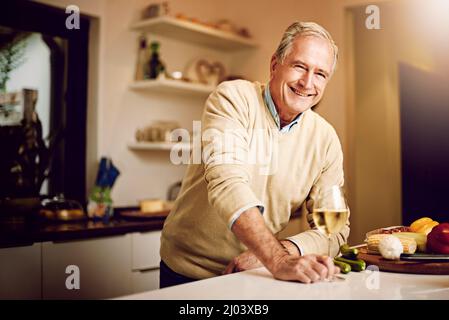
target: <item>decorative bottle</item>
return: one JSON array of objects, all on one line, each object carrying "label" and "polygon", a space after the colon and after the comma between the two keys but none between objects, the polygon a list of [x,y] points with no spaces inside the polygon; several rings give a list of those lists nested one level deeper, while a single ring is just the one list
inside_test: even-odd
[{"label": "decorative bottle", "polygon": [[135,80],[142,80],[144,79],[147,72],[145,69],[147,68],[148,61],[147,48],[147,43],[146,36],[142,35],[139,40],[139,47],[138,51],[136,68],[135,75]]},{"label": "decorative bottle", "polygon": [[159,50],[160,46],[159,42],[153,41],[150,45],[151,55],[149,63],[148,73],[147,78],[152,79],[157,79],[159,75],[165,71],[165,67],[159,57]]}]

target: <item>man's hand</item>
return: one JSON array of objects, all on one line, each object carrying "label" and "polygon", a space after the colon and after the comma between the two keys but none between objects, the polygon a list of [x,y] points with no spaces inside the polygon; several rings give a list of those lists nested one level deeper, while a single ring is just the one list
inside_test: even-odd
[{"label": "man's hand", "polygon": [[[277,279],[284,280],[297,281],[309,283],[331,277],[340,271],[338,267],[334,267],[332,259],[328,257],[313,255],[299,256],[299,252],[295,253],[291,253],[289,247],[280,242],[265,225],[264,219],[257,208],[250,208],[242,213],[232,226],[232,230],[239,240],[243,242],[250,251],[273,275]],[[249,265],[253,265],[254,260],[250,256],[244,258]],[[230,270],[232,266],[228,266]]]},{"label": "man's hand", "polygon": [[329,257],[310,254],[300,257],[296,257],[289,255],[285,255],[274,264],[271,271],[276,279],[283,280],[296,280],[305,283],[312,283],[321,280],[327,279],[340,272],[340,269],[334,265],[332,259]]},{"label": "man's hand", "polygon": [[[332,259],[326,256],[312,255],[306,255],[302,257],[298,255],[286,255],[285,258],[280,260],[273,271],[273,275],[276,279],[283,280],[296,280],[305,283],[311,283],[329,278],[336,274],[340,273],[340,269],[333,264]],[[224,274],[228,274],[252,269],[262,267],[263,265],[255,255],[249,249],[232,260],[228,265],[223,273]]]}]

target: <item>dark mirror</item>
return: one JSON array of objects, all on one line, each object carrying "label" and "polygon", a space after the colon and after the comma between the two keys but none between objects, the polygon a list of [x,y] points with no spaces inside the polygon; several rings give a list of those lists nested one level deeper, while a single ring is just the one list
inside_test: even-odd
[{"label": "dark mirror", "polygon": [[[30,210],[44,197],[59,195],[85,203],[86,108],[87,102],[87,75],[89,19],[81,16],[82,29],[78,30],[67,29],[65,22],[67,16],[63,10],[28,1],[6,2],[0,13],[0,144],[1,148],[0,167],[0,212]],[[22,19],[12,19],[18,16]]]}]

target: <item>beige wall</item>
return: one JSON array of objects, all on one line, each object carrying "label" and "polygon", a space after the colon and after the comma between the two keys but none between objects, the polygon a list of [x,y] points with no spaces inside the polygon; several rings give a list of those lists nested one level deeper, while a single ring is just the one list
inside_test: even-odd
[{"label": "beige wall", "polygon": [[355,230],[360,231],[351,235],[355,242],[363,241],[363,233],[375,228],[401,224],[400,186],[399,129],[397,94],[396,82],[390,37],[391,33],[391,21],[388,16],[390,12],[381,6],[382,30],[370,30],[363,28],[366,16],[363,8],[353,9],[354,50],[355,80],[354,88],[355,92],[354,121],[353,167],[354,175],[352,183],[355,188],[355,193],[352,206],[356,213],[351,221]]},{"label": "beige wall", "polygon": [[449,23],[444,13],[449,9],[449,4],[436,0],[427,2],[424,8],[421,1],[395,1],[380,5],[382,30],[369,30],[363,28],[365,16],[364,7],[357,7],[348,12],[347,21],[353,32],[353,78],[349,77],[346,88],[353,91],[354,100],[348,103],[348,115],[352,120],[348,130],[351,141],[349,148],[352,163],[348,167],[352,174],[351,185],[353,192],[351,193],[352,207],[356,213],[351,220],[354,231],[350,237],[353,242],[362,242],[364,233],[375,228],[402,224],[400,121],[400,104],[398,71],[399,63],[405,63],[429,72],[446,72],[449,59],[445,55],[448,51]]}]

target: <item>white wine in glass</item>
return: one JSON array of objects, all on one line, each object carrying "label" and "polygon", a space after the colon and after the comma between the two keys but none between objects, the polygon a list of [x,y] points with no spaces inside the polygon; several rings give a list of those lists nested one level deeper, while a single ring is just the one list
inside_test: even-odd
[{"label": "white wine in glass", "polygon": [[347,222],[349,211],[342,187],[338,186],[331,186],[320,189],[314,205],[313,214],[312,214],[314,222],[319,231],[328,237],[328,256],[331,257],[331,236],[341,231]]},{"label": "white wine in glass", "polygon": [[313,213],[313,217],[315,224],[320,231],[328,237],[339,232],[344,226],[347,220],[348,216],[348,209],[337,209],[317,208],[319,209],[314,209]]}]

